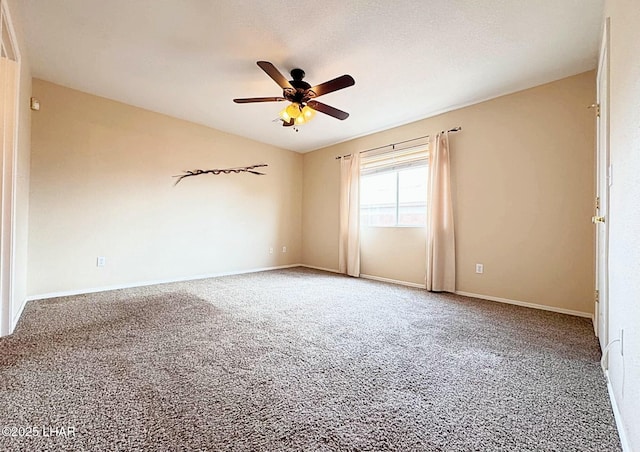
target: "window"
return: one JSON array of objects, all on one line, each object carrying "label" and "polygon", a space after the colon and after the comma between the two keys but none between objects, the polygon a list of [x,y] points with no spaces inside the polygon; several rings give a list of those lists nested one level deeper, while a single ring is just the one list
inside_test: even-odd
[{"label": "window", "polygon": [[391,157],[376,157],[363,159],[362,163],[360,185],[360,221],[362,226],[412,226],[417,227],[426,225],[426,202],[428,169],[426,157],[426,152],[423,148],[420,152],[405,153],[400,155],[396,153]]}]

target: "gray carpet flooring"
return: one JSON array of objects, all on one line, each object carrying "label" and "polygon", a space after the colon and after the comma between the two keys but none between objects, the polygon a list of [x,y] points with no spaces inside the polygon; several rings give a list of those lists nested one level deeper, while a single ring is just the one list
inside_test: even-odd
[{"label": "gray carpet flooring", "polygon": [[621,450],[599,362],[600,353],[589,320],[553,313],[330,274],[307,269],[291,269],[29,302],[14,335],[0,339],[0,450],[77,450],[364,451],[616,451]]}]

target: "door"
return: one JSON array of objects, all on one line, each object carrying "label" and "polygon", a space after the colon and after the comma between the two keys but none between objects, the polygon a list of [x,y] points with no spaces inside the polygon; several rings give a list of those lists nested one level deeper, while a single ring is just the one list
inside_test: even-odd
[{"label": "door", "polygon": [[595,318],[594,325],[602,350],[606,347],[608,340],[608,236],[609,214],[609,189],[612,182],[612,170],[609,157],[609,110],[608,106],[609,94],[609,18],[605,22],[597,74],[597,102],[596,107],[597,119],[596,180],[595,214],[592,220],[595,226],[596,250]]}]

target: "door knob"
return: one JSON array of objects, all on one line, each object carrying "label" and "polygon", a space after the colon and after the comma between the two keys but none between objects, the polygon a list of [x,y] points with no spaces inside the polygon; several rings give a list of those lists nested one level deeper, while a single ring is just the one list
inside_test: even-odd
[{"label": "door knob", "polygon": [[593,216],[591,220],[592,220],[592,223],[605,223],[605,217],[601,216]]}]

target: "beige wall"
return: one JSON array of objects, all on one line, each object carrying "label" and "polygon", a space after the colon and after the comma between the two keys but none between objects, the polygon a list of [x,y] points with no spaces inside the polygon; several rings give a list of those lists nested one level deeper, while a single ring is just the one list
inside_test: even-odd
[{"label": "beige wall", "polygon": [[425,285],[425,277],[426,261],[425,257],[426,247],[426,237],[424,228],[406,227],[363,227],[361,231],[361,274],[365,275],[420,285]]},{"label": "beige wall", "polygon": [[302,263],[330,270],[338,270],[339,197],[339,187],[340,181],[339,162],[333,158],[340,153],[331,147],[324,150],[304,154],[303,167],[304,178],[303,183],[303,200],[302,223],[303,236],[302,245]]},{"label": "beige wall", "polygon": [[[404,140],[460,125],[464,131],[451,135],[457,258],[457,290],[466,292],[538,304],[587,313],[593,312],[593,230],[590,221],[594,191],[594,145],[595,126],[593,112],[585,108],[595,100],[595,77],[592,71],[382,132],[356,139],[304,155],[303,246],[303,264],[336,270],[338,259],[338,213],[339,165],[334,156]],[[374,252],[370,230],[364,237],[362,255],[363,273],[411,282],[425,282],[416,273],[416,254]],[[394,248],[422,252],[425,242],[401,243],[403,238],[394,236]],[[484,275],[475,274],[475,263],[484,263]],[[394,233],[389,231],[378,231],[382,238]]]},{"label": "beige wall", "polygon": [[612,182],[610,194],[609,233],[609,341],[620,339],[620,331],[624,329],[622,349],[619,342],[613,345],[610,352],[609,373],[616,402],[619,408],[630,451],[640,451],[640,82],[640,6],[637,0],[607,0],[606,13],[610,18],[610,144],[612,172]]},{"label": "beige wall", "polygon": [[22,18],[20,8],[20,2],[15,0],[6,0],[15,31],[21,56],[20,90],[19,107],[19,125],[17,146],[15,208],[14,215],[15,220],[14,241],[14,265],[13,286],[10,313],[11,311],[11,329],[16,324],[27,295],[27,254],[28,232],[29,196],[30,155],[31,147],[30,141],[31,133],[31,111],[29,105],[29,99],[31,95],[31,73],[26,43],[22,26]]},{"label": "beige wall", "polygon": [[[32,132],[31,198],[28,289],[30,296],[158,281],[300,263],[301,222],[302,155],[194,124],[80,92],[36,79],[33,83],[34,95],[40,100],[41,110],[33,115]],[[174,177],[184,170],[238,167],[267,162],[266,177],[245,174],[203,175],[186,179],[174,187]],[[96,267],[96,256],[106,256],[106,267]],[[287,246],[287,253],[281,253],[282,246]]]}]

